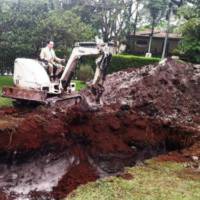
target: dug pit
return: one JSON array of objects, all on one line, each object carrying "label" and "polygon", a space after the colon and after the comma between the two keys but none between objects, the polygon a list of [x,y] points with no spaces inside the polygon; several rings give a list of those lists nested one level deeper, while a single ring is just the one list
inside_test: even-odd
[{"label": "dug pit", "polygon": [[[51,112],[47,109],[40,110],[40,114],[38,117],[38,110],[25,115],[24,119],[16,120],[16,124],[8,124],[1,129],[1,146],[0,187],[2,192],[10,199],[37,199],[38,196],[41,199],[59,199],[64,197],[70,192],[80,185],[103,177],[120,173],[125,166],[132,166],[148,158],[154,157],[161,154],[166,154],[168,151],[180,149],[191,145],[195,142],[196,130],[183,127],[175,127],[165,124],[161,121],[155,120],[140,116],[130,111],[119,110],[118,112],[102,113],[89,113],[81,112],[76,107],[65,113],[55,112]],[[17,116],[16,113],[6,117],[13,119],[13,115]]]}]

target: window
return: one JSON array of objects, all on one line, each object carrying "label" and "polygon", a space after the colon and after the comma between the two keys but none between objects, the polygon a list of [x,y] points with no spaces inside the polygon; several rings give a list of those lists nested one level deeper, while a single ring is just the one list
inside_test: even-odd
[{"label": "window", "polygon": [[148,45],[148,41],[146,40],[140,40],[142,39],[136,41],[136,45],[140,47],[144,47]]},{"label": "window", "polygon": [[62,3],[64,3],[68,5],[72,4],[72,0],[58,0]]}]

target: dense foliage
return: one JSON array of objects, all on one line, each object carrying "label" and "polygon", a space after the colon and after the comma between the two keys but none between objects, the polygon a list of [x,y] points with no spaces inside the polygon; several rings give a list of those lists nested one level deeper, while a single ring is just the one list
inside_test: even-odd
[{"label": "dense foliage", "polygon": [[193,4],[183,6],[180,10],[179,13],[179,15],[185,19],[185,23],[182,25],[180,29],[182,33],[183,37],[183,38],[178,50],[182,57],[186,59],[187,60],[195,62],[200,63],[200,0],[189,0],[190,4],[191,2]]},{"label": "dense foliage", "polygon": [[90,25],[86,24],[81,21],[80,17],[70,11],[56,9],[56,7],[52,7],[51,1],[45,0],[39,0],[35,1],[31,0],[18,0],[14,1],[8,0],[1,0],[0,9],[0,69],[2,73],[7,70],[4,68],[10,68],[13,64],[14,59],[17,57],[38,57],[39,52],[41,47],[45,45],[48,40],[54,40],[57,42],[56,46],[59,51],[65,52],[72,46],[74,42],[81,40],[88,40],[94,37],[94,32]]},{"label": "dense foliage", "polygon": [[[41,47],[45,46],[47,39],[55,40],[57,53],[60,56],[68,55],[75,41],[94,40],[95,35],[98,35],[106,41],[114,40],[116,44],[127,43],[129,34],[131,33],[135,34],[137,28],[141,26],[148,25],[152,28],[152,33],[150,36],[150,42],[155,27],[160,21],[165,20],[170,2],[174,5],[182,6],[179,12],[180,21],[184,18],[185,22],[181,27],[181,31],[183,35],[183,40],[179,48],[179,53],[188,59],[196,62],[200,62],[199,50],[200,36],[200,0],[124,0],[48,0],[1,0],[0,7],[0,73],[11,70],[15,57],[38,57]],[[149,50],[151,45],[149,41]]]},{"label": "dense foliage", "polygon": [[153,64],[160,61],[160,59],[158,58],[146,58],[141,56],[125,55],[114,55],[112,59],[111,65],[109,69],[109,73],[115,72],[121,70],[133,67],[136,68],[141,67],[145,65]]},{"label": "dense foliage", "polygon": [[[159,62],[160,60],[160,58],[154,58],[156,57],[149,58],[141,56],[128,55],[124,54],[120,54],[116,55],[113,55],[110,66],[109,65],[108,73],[111,73],[116,72],[120,70],[123,70],[129,68],[139,68],[145,65],[153,64]],[[93,73],[95,69],[95,65],[94,58],[87,58],[89,57],[82,59],[80,64],[84,66],[91,66],[91,68],[93,69]],[[87,69],[81,69],[83,70],[87,70],[89,71],[88,67]]]}]

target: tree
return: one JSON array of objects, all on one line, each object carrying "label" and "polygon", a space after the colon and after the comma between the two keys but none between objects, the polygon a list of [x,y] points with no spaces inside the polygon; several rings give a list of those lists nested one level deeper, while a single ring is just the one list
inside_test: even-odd
[{"label": "tree", "polygon": [[73,9],[74,12],[81,17],[81,20],[88,24],[91,24],[96,31],[96,34],[100,37],[106,42],[112,40],[119,43],[128,41],[130,33],[135,33],[139,20],[138,15],[139,17],[139,10],[140,10],[139,6],[142,0],[106,0],[108,1],[102,0],[83,0],[81,5],[79,2],[79,6],[75,6]]},{"label": "tree", "polygon": [[123,34],[123,32],[126,28],[125,26],[125,22],[124,18],[125,10],[127,7],[126,1],[120,0],[119,1],[115,0],[107,0],[109,1],[102,0],[98,0],[100,1],[93,0],[92,2],[92,6],[94,10],[93,15],[93,21],[95,25],[99,31],[105,42],[106,42],[112,39],[117,40],[115,41],[120,40],[120,36],[121,38]]},{"label": "tree", "polygon": [[166,15],[166,19],[168,23],[167,22],[167,26],[165,38],[164,42],[162,55],[161,59],[164,59],[166,54],[167,44],[169,35],[170,25],[170,20],[173,8],[173,6],[172,2],[169,2],[169,5],[168,10]]},{"label": "tree", "polygon": [[1,0],[0,9],[0,65],[1,69],[6,70],[4,66],[7,68],[12,68],[14,61],[16,57],[20,57],[37,58],[41,48],[48,39],[54,39],[60,52],[62,49],[65,53],[67,48],[72,46],[73,42],[80,40],[88,40],[94,37],[92,26],[84,24],[81,20],[77,15],[72,13],[69,11],[61,10],[53,0],[39,0],[35,1],[31,0]]},{"label": "tree", "polygon": [[[133,27],[133,31],[132,29],[133,33],[133,39],[134,41],[135,39],[137,28],[138,23],[139,19],[138,21],[139,17],[139,7],[143,1],[141,0],[136,0],[135,5],[135,16],[134,21],[132,25],[131,24],[129,25]],[[134,51],[135,47],[135,42],[133,41],[133,44],[132,49],[133,47],[132,51]],[[128,48],[127,50],[129,51],[129,44],[127,44],[127,48]],[[130,31],[131,33],[131,29],[130,27]],[[128,34],[129,36],[129,33]]]},{"label": "tree", "polygon": [[13,62],[16,57],[34,57],[36,53],[38,44],[37,37],[35,33],[36,28],[39,21],[45,16],[48,11],[47,4],[47,0],[42,0],[35,2],[31,0],[19,0],[14,1],[8,0],[3,0],[1,5],[0,20],[1,18],[0,25],[1,30],[0,37],[0,56],[1,66],[8,68],[13,66]]},{"label": "tree", "polygon": [[148,0],[147,5],[146,3],[146,8],[148,9],[150,16],[151,27],[151,31],[149,39],[149,42],[148,53],[151,53],[151,49],[152,41],[154,33],[155,26],[156,26],[161,19],[165,16],[168,3],[168,0]]},{"label": "tree", "polygon": [[135,13],[135,17],[133,25],[133,35],[135,38],[136,33],[138,20],[139,12],[139,7],[142,1],[143,0],[136,0],[136,6]]},{"label": "tree", "polygon": [[167,13],[166,15],[167,25],[166,33],[163,47],[162,57],[160,58],[164,59],[165,58],[167,46],[168,40],[170,29],[170,21],[172,13],[176,13],[177,9],[177,7],[179,7],[183,4],[183,0],[173,0],[169,1],[169,3]]},{"label": "tree", "polygon": [[200,0],[188,0],[187,2],[191,3],[190,4],[186,4],[182,7],[180,8],[179,12],[179,16],[185,19],[185,23],[180,27],[180,30],[183,36],[183,38],[180,45],[179,46],[178,51],[182,57],[186,58],[185,59],[190,61],[199,63],[200,61]]},{"label": "tree", "polygon": [[70,11],[59,12],[61,11],[57,10],[56,10],[51,12],[50,11],[49,15],[38,24],[38,28],[37,35],[39,35],[39,40],[43,42],[44,43],[49,39],[56,41],[57,47],[57,48],[66,52],[68,48],[72,47],[73,46],[75,42],[89,40],[93,39],[95,35],[93,30],[91,26],[86,24],[85,23],[81,21],[80,17]]}]

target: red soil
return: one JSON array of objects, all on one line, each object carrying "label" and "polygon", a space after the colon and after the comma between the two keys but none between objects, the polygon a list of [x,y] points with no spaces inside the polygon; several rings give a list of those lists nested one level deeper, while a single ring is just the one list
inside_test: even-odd
[{"label": "red soil", "polygon": [[60,187],[55,187],[53,193],[52,193],[55,198],[56,196],[56,199],[60,199],[66,197],[66,194],[69,194],[72,190],[76,189],[79,185],[85,184],[89,182],[95,181],[98,177],[97,173],[94,170],[91,166],[87,161],[82,161],[77,165],[72,167],[70,171],[62,178],[58,185]]},{"label": "red soil", "polygon": [[[187,131],[186,127],[182,130],[182,127],[174,127],[166,124],[159,120],[154,120],[142,117],[130,111],[121,111],[109,113],[91,113],[77,112],[77,106],[66,113],[49,113],[49,109],[43,110],[39,114],[38,110],[28,114],[24,118],[18,125],[15,130],[9,129],[1,136],[0,147],[1,151],[7,151],[11,152],[16,151],[22,153],[32,151],[39,151],[44,148],[51,150],[51,146],[55,151],[63,151],[68,149],[74,156],[79,158],[79,163],[73,166],[69,172],[61,179],[57,187],[54,188],[53,195],[58,199],[66,196],[67,194],[80,185],[98,179],[98,174],[90,163],[89,164],[88,157],[93,158],[96,163],[107,162],[109,159],[109,163],[104,165],[104,170],[113,165],[113,171],[116,171],[124,167],[133,163],[139,149],[148,146],[155,148],[165,142],[171,143],[175,145],[172,149],[191,145],[195,142],[191,138],[197,136],[197,131],[192,129]],[[172,157],[167,157],[161,159],[163,160],[170,160]],[[130,144],[136,146],[137,151],[130,146]],[[178,155],[178,159],[172,158],[177,161],[182,157]],[[183,134],[183,130],[188,134]],[[9,147],[7,144],[11,141]],[[12,133],[12,141],[10,139]]]},{"label": "red soil", "polygon": [[[181,63],[178,64],[174,61],[168,61],[166,65],[149,66],[141,70],[134,71],[130,70],[116,73],[109,76],[106,82],[106,91],[103,98],[105,105],[100,112],[93,113],[83,111],[78,105],[66,110],[62,110],[58,107],[50,108],[40,107],[28,113],[18,115],[18,111],[9,108],[0,110],[0,115],[4,121],[2,123],[0,118],[0,152],[17,152],[23,156],[24,153],[45,151],[69,151],[79,159],[60,181],[57,187],[54,188],[53,195],[56,199],[64,197],[70,192],[81,184],[98,179],[98,173],[94,167],[89,161],[91,157],[97,164],[104,163],[103,169],[107,170],[111,165],[113,171],[117,171],[128,165],[133,164],[140,150],[145,148],[158,149],[159,146],[165,147],[169,150],[174,150],[185,147],[191,147],[178,153],[174,153],[158,157],[161,161],[166,160],[185,161],[186,158],[192,155],[196,155],[200,156],[199,147],[194,144],[200,138],[200,132],[198,126],[200,119],[199,114],[200,108],[199,104],[200,93],[198,92],[200,83],[198,74],[193,66]],[[16,123],[6,124],[5,120],[10,120]],[[87,94],[88,90],[83,93]]]},{"label": "red soil", "polygon": [[118,176],[119,177],[120,177],[126,180],[130,180],[134,179],[133,175],[129,173],[124,173]]},{"label": "red soil", "polygon": [[189,159],[179,152],[170,152],[170,153],[163,155],[158,156],[156,159],[156,160],[161,162],[165,161],[169,161],[182,162],[188,162],[189,160]]},{"label": "red soil", "polygon": [[2,192],[0,192],[0,200],[8,200],[7,196],[5,196],[7,195]]}]

